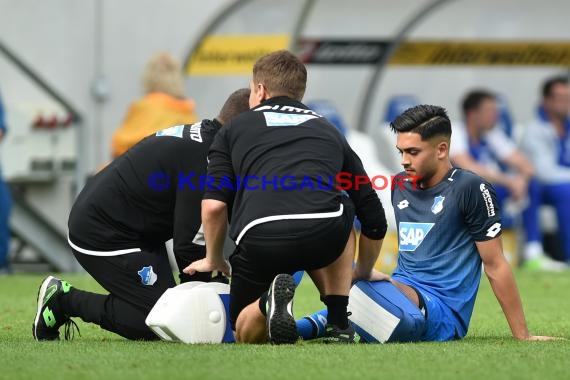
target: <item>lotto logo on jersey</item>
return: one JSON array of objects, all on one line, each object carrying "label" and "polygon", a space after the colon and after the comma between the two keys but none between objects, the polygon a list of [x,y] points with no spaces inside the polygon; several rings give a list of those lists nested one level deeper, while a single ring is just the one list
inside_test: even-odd
[{"label": "lotto logo on jersey", "polygon": [[402,251],[415,251],[423,241],[434,225],[434,223],[421,223],[403,222],[399,222],[399,249]]}]

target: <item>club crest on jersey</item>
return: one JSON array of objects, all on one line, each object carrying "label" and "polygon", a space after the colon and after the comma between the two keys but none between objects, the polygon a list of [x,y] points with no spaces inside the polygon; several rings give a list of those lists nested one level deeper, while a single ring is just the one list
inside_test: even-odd
[{"label": "club crest on jersey", "polygon": [[443,203],[445,199],[445,197],[441,196],[437,196],[434,198],[434,202],[432,206],[431,205],[431,210],[433,214],[437,214],[443,210]]},{"label": "club crest on jersey", "polygon": [[402,251],[414,251],[418,248],[430,231],[434,225],[434,223],[422,223],[404,222],[400,222],[398,230],[399,232],[399,249]]},{"label": "club crest on jersey", "polygon": [[146,266],[137,272],[141,279],[142,284],[152,286],[157,280],[157,274],[153,271],[153,267],[151,266]]}]

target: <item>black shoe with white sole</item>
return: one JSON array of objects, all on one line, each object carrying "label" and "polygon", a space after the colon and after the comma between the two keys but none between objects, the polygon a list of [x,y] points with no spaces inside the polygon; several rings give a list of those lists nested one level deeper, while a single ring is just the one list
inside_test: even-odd
[{"label": "black shoe with white sole", "polygon": [[267,324],[268,340],[273,344],[294,344],[298,339],[296,324],[293,314],[293,299],[296,287],[295,282],[292,276],[287,274],[279,274],[274,279],[270,287],[267,298]]}]

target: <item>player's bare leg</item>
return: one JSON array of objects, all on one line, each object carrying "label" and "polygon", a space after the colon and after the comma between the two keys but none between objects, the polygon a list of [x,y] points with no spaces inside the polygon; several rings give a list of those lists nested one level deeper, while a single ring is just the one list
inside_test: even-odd
[{"label": "player's bare leg", "polygon": [[297,329],[293,313],[293,299],[296,285],[292,276],[288,274],[280,274],[275,277],[270,286],[268,292],[242,310],[236,321],[236,341],[247,343],[260,343],[268,341],[274,344],[290,344],[295,343],[298,339]]},{"label": "player's bare leg", "polygon": [[266,342],[267,333],[266,324],[266,316],[261,313],[259,306],[259,298],[244,308],[238,316],[236,323],[236,329],[235,334],[236,342],[241,343],[262,343]]},{"label": "player's bare leg", "polygon": [[319,290],[322,298],[328,295],[348,295],[350,290],[352,275],[352,264],[354,260],[355,244],[355,232],[352,230],[344,250],[342,254],[333,263],[326,267],[307,272]]},{"label": "player's bare leg", "polygon": [[350,290],[352,278],[352,266],[354,261],[355,243],[355,234],[352,230],[343,252],[333,263],[326,267],[309,272],[310,275],[320,292],[323,302],[327,305],[328,313],[328,322],[325,334],[325,341],[337,343],[352,343],[356,340],[354,331],[348,321],[348,315],[347,311],[348,301],[348,295]]}]

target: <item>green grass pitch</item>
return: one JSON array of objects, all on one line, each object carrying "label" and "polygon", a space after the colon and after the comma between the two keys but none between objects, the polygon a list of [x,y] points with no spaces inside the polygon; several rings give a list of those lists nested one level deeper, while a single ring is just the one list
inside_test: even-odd
[{"label": "green grass pitch", "polygon": [[[0,276],[0,379],[37,379],[48,380],[71,379],[204,379],[440,379],[559,379],[570,378],[570,340],[550,342],[520,342],[513,340],[500,308],[491,291],[487,279],[483,278],[468,336],[462,341],[443,343],[333,346],[304,342],[291,346],[247,345],[188,345],[160,342],[131,342],[77,319],[82,336],[69,341],[39,343],[32,340],[31,325],[35,310],[37,288],[43,276],[35,275]],[[533,273],[518,271],[516,275],[522,295],[528,323],[532,332],[537,335],[552,335],[570,338],[570,273]],[[295,313],[298,318],[321,307],[311,282],[304,279],[298,291],[295,300]],[[95,291],[102,291],[88,275],[63,275],[62,277],[79,288]]]}]

